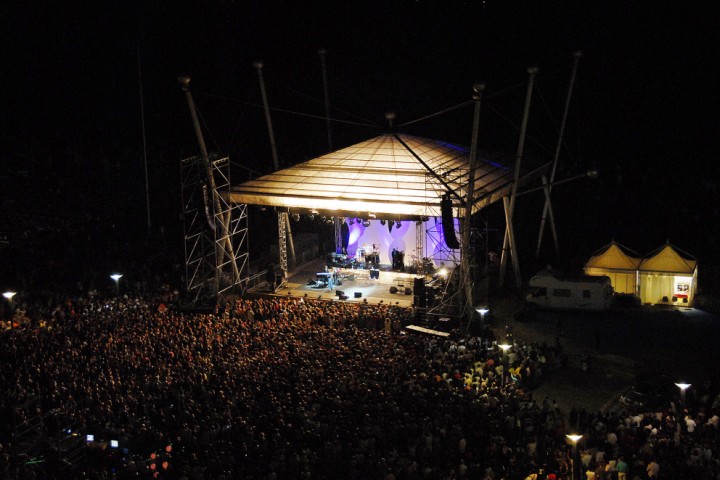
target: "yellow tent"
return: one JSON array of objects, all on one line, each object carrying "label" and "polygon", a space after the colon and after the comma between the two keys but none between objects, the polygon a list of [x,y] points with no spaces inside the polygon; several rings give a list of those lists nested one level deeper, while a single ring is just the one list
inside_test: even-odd
[{"label": "yellow tent", "polygon": [[697,260],[673,246],[668,242],[642,260],[638,268],[639,276],[639,290],[641,302],[653,304],[660,303],[682,305],[690,305],[696,292],[697,274]]},{"label": "yellow tent", "polygon": [[612,287],[616,293],[629,294],[637,295],[638,277],[638,267],[642,260],[639,255],[633,256],[628,253],[636,253],[612,240],[610,244],[597,251],[586,263],[584,267],[585,274],[591,276],[607,276],[610,278]]}]

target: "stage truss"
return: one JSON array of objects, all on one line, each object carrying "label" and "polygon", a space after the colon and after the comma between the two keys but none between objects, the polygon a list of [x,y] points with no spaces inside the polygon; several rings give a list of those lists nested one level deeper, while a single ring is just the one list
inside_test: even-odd
[{"label": "stage truss", "polygon": [[[427,320],[431,323],[437,322],[441,318],[446,317],[456,319],[464,319],[468,320],[468,327],[470,322],[474,317],[474,312],[468,310],[470,307],[467,303],[465,296],[466,286],[473,290],[472,291],[476,293],[477,266],[476,241],[478,237],[478,231],[471,224],[467,227],[471,228],[470,242],[468,246],[468,252],[462,252],[462,255],[468,255],[469,265],[467,272],[463,272],[459,264],[448,272],[448,276],[439,302],[428,309],[425,314]],[[464,224],[462,228],[466,228]]]},{"label": "stage truss", "polygon": [[[439,205],[430,207],[433,212],[436,223],[430,226],[428,221],[424,223],[426,235],[438,249],[428,253],[423,247],[424,257],[429,258],[435,263],[445,261],[449,261],[456,265],[461,262],[462,254],[461,250],[450,249],[445,242],[443,232],[442,223],[438,224],[436,220],[441,218],[441,210],[439,204],[439,199],[448,192],[443,187],[443,185],[437,182],[436,178],[442,178],[445,183],[454,187],[463,184],[464,179],[468,174],[468,169],[454,168],[450,169],[446,168],[438,167],[435,173],[429,172],[426,173],[426,198],[431,199],[437,199]],[[456,198],[453,202],[453,211],[460,211],[460,205]]]},{"label": "stage truss", "polygon": [[[235,294],[243,294],[248,284],[248,213],[247,204],[235,203],[230,202],[226,193],[230,186],[229,161],[227,157],[212,161],[198,156],[186,159],[181,162],[181,186],[183,202],[186,290],[189,301],[194,305],[214,303]],[[208,185],[208,162],[214,179],[215,191]],[[219,211],[215,211],[214,205],[219,205]],[[216,202],[210,201],[215,196]]]}]

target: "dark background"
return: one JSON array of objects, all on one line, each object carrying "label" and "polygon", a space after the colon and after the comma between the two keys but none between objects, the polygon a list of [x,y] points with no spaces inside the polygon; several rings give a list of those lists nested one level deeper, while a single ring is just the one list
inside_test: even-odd
[{"label": "dark background", "polygon": [[[473,82],[487,82],[481,118],[480,148],[515,155],[529,65],[539,66],[528,127],[525,161],[528,166],[552,160],[574,50],[582,50],[558,176],[563,179],[598,167],[600,178],[579,180],[556,187],[553,198],[561,245],[561,259],[546,251],[538,261],[533,259],[542,194],[530,194],[517,199],[518,241],[528,272],[550,261],[569,270],[579,269],[590,254],[614,239],[643,255],[669,241],[698,258],[701,268],[717,264],[718,216],[718,44],[718,2],[667,5],[654,2],[389,0],[378,1],[40,2],[17,2],[3,7],[3,92],[0,171],[2,287],[33,288],[47,284],[106,283],[111,269],[176,278],[183,262],[179,160],[199,153],[188,108],[175,77],[188,73],[210,151],[230,156],[234,183],[273,169],[257,74],[252,62],[261,58],[281,164],[285,167],[328,152],[319,47],[326,48],[335,150],[384,132],[384,112],[395,111],[397,126],[470,100]],[[404,127],[399,131],[469,145],[472,125],[471,105]],[[263,239],[257,228],[251,234],[251,255],[261,254],[273,236]],[[503,230],[501,211],[495,206],[482,215],[492,229]],[[144,166],[143,123],[144,119],[151,220],[148,228]],[[500,234],[490,240],[497,250]]]}]

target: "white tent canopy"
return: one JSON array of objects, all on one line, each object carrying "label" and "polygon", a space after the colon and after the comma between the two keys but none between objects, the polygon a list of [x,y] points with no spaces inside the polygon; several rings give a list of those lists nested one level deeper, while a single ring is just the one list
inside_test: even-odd
[{"label": "white tent canopy", "polygon": [[643,303],[658,303],[691,304],[697,288],[697,261],[686,254],[682,256],[677,248],[668,243],[646,257],[639,265],[640,293],[640,298]]},{"label": "white tent canopy", "polygon": [[[299,213],[317,212],[323,215],[371,218],[406,219],[439,216],[441,197],[449,192],[453,206],[453,217],[463,216],[469,172],[469,149],[445,142],[401,134],[384,134],[374,138],[232,187],[229,195],[232,202],[271,207]],[[475,174],[475,191],[473,205],[473,213],[509,194],[512,182],[512,170],[489,156],[480,153]],[[546,166],[521,177],[521,184],[539,176]]]},{"label": "white tent canopy", "polygon": [[[611,285],[616,293],[633,294],[637,294],[638,267],[642,260],[639,254],[613,241],[593,255],[586,263],[584,269],[586,275],[595,276],[608,276],[611,280]],[[630,255],[631,252],[636,255]]]},{"label": "white tent canopy", "polygon": [[639,296],[641,302],[647,304],[666,304],[687,305],[691,304],[697,288],[697,261],[689,255],[668,243],[640,259],[629,254],[635,253],[613,241],[590,258],[585,265],[585,274],[596,276],[609,276],[616,293],[631,293]]}]

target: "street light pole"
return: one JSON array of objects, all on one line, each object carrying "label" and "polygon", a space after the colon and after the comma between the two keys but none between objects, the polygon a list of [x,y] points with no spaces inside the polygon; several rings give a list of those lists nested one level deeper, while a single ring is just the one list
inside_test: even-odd
[{"label": "street light pole", "polygon": [[584,436],[577,434],[566,434],[566,436],[572,443],[572,480],[579,479],[580,477],[579,472],[577,472],[579,466],[577,460],[578,453],[577,450],[577,442]]},{"label": "street light pole", "polygon": [[13,315],[14,305],[13,298],[17,293],[18,292],[11,291],[7,291],[2,294],[4,298],[6,298],[8,301],[10,309],[10,327],[12,330],[13,326]]},{"label": "street light pole", "polygon": [[124,276],[121,274],[116,273],[109,276],[114,280],[116,287],[116,294],[118,298],[120,295],[120,290],[119,283],[120,279]]},{"label": "street light pole", "polygon": [[684,404],[686,397],[686,390],[692,385],[687,383],[682,382],[680,383],[675,383],[676,386],[680,389],[681,395],[681,400]]},{"label": "street light pole", "polygon": [[502,349],[503,353],[502,358],[502,372],[501,386],[504,386],[505,381],[505,377],[507,366],[507,350],[512,346],[509,344],[499,344],[498,346]]}]

